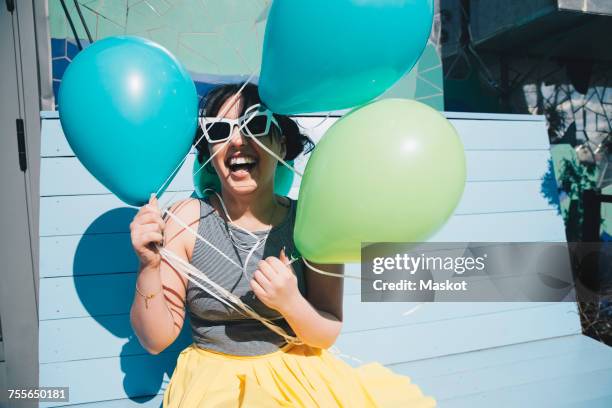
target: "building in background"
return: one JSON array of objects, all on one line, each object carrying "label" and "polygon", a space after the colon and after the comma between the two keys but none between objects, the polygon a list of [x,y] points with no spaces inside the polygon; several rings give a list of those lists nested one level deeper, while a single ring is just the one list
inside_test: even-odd
[{"label": "building in background", "polygon": [[[583,190],[592,188],[612,194],[612,158],[610,154],[612,141],[612,50],[609,45],[612,34],[612,2],[605,0],[448,0],[441,0],[441,52],[444,67],[445,109],[455,111],[519,113],[541,114],[546,116],[559,185],[565,186],[561,194],[561,205],[568,229],[568,240],[579,239],[583,211],[579,195]],[[607,240],[612,233],[612,204],[602,207],[602,236]]]},{"label": "building in background", "polygon": [[[245,80],[254,74],[256,79],[259,71],[267,14],[272,0],[184,0],[172,2],[146,0],[138,1],[109,2],[103,0],[79,1],[83,23],[74,2],[65,2],[65,10],[60,0],[49,0],[49,22],[52,41],[53,73],[53,89],[56,96],[65,69],[79,51],[78,43],[85,47],[90,41],[116,35],[134,35],[144,37],[163,45],[179,59],[189,70],[201,96],[215,84]],[[421,58],[413,69],[382,97],[390,96],[412,98],[423,102],[439,110],[444,110],[443,79],[439,47],[439,13],[436,14],[430,40]],[[73,30],[67,15],[72,19]]]},{"label": "building in background", "polygon": [[[440,0],[440,40],[444,71],[445,109],[455,111],[537,114],[546,116],[554,171],[559,191],[559,210],[563,215],[568,241],[612,241],[612,204],[604,198],[612,199],[612,49],[609,42],[612,37],[612,0]],[[580,303],[581,316],[585,334],[609,343],[612,339],[609,327],[612,316],[612,303],[608,296],[596,304]],[[608,275],[601,269],[601,276]]]}]

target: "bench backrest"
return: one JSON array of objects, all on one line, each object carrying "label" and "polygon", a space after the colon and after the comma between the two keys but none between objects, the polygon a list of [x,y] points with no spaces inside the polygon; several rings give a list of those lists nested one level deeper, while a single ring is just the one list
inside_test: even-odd
[{"label": "bench backrest", "polygon": [[[172,372],[178,352],[191,341],[187,323],[180,338],[160,355],[150,355],[141,347],[130,326],[129,311],[133,297],[137,263],[129,240],[129,223],[137,210],[122,203],[84,169],[66,142],[56,114],[45,113],[42,125],[40,230],[40,385],[71,385],[70,403],[85,403],[161,394]],[[455,214],[432,240],[441,242],[456,241],[565,241],[563,221],[558,211],[558,199],[545,123],[542,116],[469,114],[447,113],[461,136],[467,156],[468,178],[464,194]],[[410,303],[361,303],[359,283],[347,280],[345,284],[345,325],[337,346],[341,353],[354,357],[353,363],[374,360],[390,364],[560,336],[582,332],[575,303],[427,303],[409,313],[415,305]],[[190,156],[168,191],[178,191],[177,199],[189,196],[193,190],[191,172],[194,155]],[[298,121],[316,141],[337,118],[302,117]],[[300,182],[297,177],[290,196],[297,197]],[[359,265],[348,265],[348,271],[359,272]],[[305,160],[297,160],[296,166],[303,168]]]}]

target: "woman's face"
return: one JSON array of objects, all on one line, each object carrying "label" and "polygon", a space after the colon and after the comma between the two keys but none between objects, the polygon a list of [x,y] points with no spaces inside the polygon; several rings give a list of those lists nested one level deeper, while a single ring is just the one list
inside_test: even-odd
[{"label": "woman's face", "polygon": [[[212,144],[208,144],[210,153],[215,155],[212,160],[212,164],[216,170],[224,189],[228,192],[235,194],[249,194],[257,190],[268,189],[273,190],[274,177],[276,169],[277,160],[263,149],[256,141],[239,130],[238,126],[233,126],[230,141]],[[219,109],[218,116],[225,112],[224,117],[232,119],[237,119],[243,111],[242,107],[243,101],[239,100],[234,103],[234,99],[230,97]],[[279,143],[272,133],[275,126],[271,124],[270,133],[266,136],[257,139],[280,157],[284,159],[285,149],[284,144]]]}]

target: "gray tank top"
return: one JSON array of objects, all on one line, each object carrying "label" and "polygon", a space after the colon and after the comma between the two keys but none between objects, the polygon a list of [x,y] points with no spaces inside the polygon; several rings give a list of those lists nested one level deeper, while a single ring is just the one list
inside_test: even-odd
[{"label": "gray tank top", "polygon": [[[234,355],[248,356],[272,353],[287,344],[285,339],[268,328],[257,320],[245,316],[229,307],[192,282],[188,281],[186,300],[194,343],[200,347]],[[260,315],[269,319],[282,328],[290,335],[296,335],[279,312],[268,307],[255,296],[241,270],[206,243],[196,238],[191,263],[215,282],[237,296]],[[238,227],[228,223],[215,211],[208,198],[200,199],[200,217],[198,233],[238,264],[243,266],[249,252],[235,248],[229,234],[230,229],[238,242],[246,242],[250,249],[256,240]],[[284,245],[288,257],[298,255],[293,239],[296,209],[296,201],[289,199],[290,207],[284,220],[272,228],[264,244],[255,251],[249,260],[247,272],[247,276],[251,279],[259,261],[269,256],[278,257]],[[301,260],[291,263],[298,279],[299,290],[305,297],[306,291],[303,273],[304,264]],[[259,237],[264,237],[268,231],[252,232]],[[199,278],[193,277],[207,287]]]}]

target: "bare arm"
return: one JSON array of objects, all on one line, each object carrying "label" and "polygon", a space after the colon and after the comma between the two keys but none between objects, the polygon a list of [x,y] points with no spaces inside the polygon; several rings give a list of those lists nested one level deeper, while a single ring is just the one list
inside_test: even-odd
[{"label": "bare arm", "polygon": [[[189,240],[191,235],[171,219],[163,220],[155,199],[138,213],[131,225],[132,244],[140,260],[140,265],[136,283],[138,290],[145,295],[156,294],[147,300],[135,291],[133,302],[130,313],[130,320],[135,333],[143,347],[152,354],[158,354],[174,342],[180,333],[184,322],[186,289],[186,279],[163,259],[153,244],[162,240],[161,231],[163,231],[164,247],[189,263],[188,244],[196,239]],[[200,210],[190,200],[174,206],[171,211],[189,224],[194,224],[194,211]],[[197,224],[198,216],[196,211],[195,221]]]},{"label": "bare arm", "polygon": [[[294,296],[294,302],[285,309],[283,315],[298,337],[305,343],[314,347],[329,348],[334,344],[342,328],[343,278],[325,276],[305,266],[305,276],[307,292],[306,298],[299,296]],[[325,271],[339,274],[343,274],[344,264],[316,264],[309,262],[315,267]]]},{"label": "bare arm", "polygon": [[[285,318],[301,341],[313,347],[328,348],[334,343],[340,332],[342,325],[342,304],[343,282],[342,278],[326,276],[305,267],[305,277],[307,293],[307,299],[299,292],[296,274],[282,250],[279,258],[271,256],[259,262],[250,284],[255,294],[268,306],[279,311]],[[308,262],[318,269],[339,274],[343,274],[343,265],[315,264]]]}]

